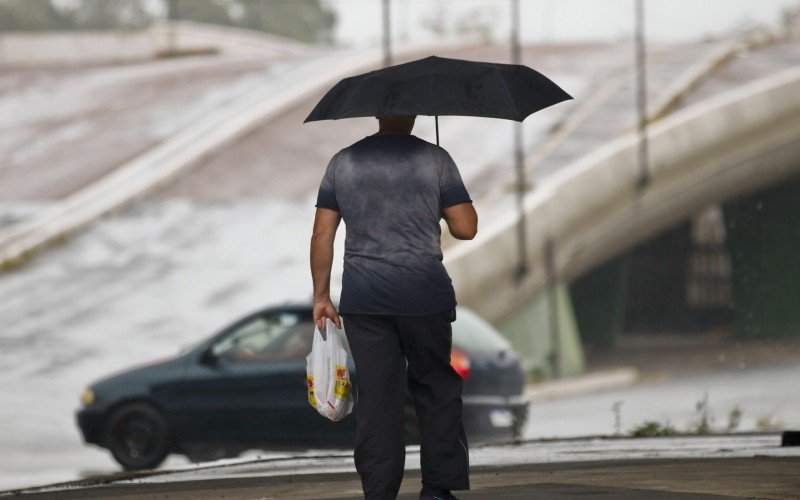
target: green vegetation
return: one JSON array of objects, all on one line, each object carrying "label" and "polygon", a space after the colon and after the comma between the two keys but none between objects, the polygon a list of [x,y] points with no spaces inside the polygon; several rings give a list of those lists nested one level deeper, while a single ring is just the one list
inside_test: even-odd
[{"label": "green vegetation", "polygon": [[676,430],[668,422],[662,425],[661,423],[654,421],[646,421],[630,430],[630,435],[634,437],[651,437],[668,436],[677,434]]},{"label": "green vegetation", "polygon": [[741,421],[742,411],[738,404],[730,411],[728,418],[728,423],[726,429],[728,432],[735,430],[739,425]]},{"label": "green vegetation", "polygon": [[54,0],[0,0],[0,31],[43,31],[76,30],[135,29],[148,25],[153,15],[144,7],[145,3],[139,0],[73,0],[69,2]]},{"label": "green vegetation", "polygon": [[694,433],[699,434],[709,434],[711,431],[711,422],[713,418],[710,413],[708,405],[708,393],[706,392],[701,400],[697,401],[695,404],[695,408],[697,416],[694,425]]},{"label": "green vegetation", "polygon": [[12,256],[3,256],[0,262],[0,273],[13,271],[21,267],[33,257],[35,252],[30,249],[22,251],[19,255],[11,257]]},{"label": "green vegetation", "polygon": [[762,430],[779,430],[785,428],[785,423],[779,420],[775,420],[773,414],[765,414],[758,418],[756,424],[757,427]]},{"label": "green vegetation", "polygon": [[43,245],[31,248],[27,248],[23,250],[17,255],[13,256],[7,255],[0,256],[0,274],[13,271],[19,269],[34,257],[46,246],[62,245],[68,242],[70,238],[70,234],[66,232],[61,232]]},{"label": "green vegetation", "polygon": [[16,257],[4,257],[0,263],[0,272],[10,271],[18,268],[24,263],[22,258]]},{"label": "green vegetation", "polygon": [[[645,421],[631,429],[629,434],[634,437],[649,437],[666,436],[680,434],[709,434],[713,432],[711,425],[713,418],[708,407],[708,395],[706,392],[702,399],[695,403],[696,416],[694,421],[685,433],[678,433],[668,422],[663,425],[655,421]],[[766,414],[757,419],[756,426],[762,430],[779,430],[785,428],[785,423],[779,420],[775,420],[773,414]],[[737,403],[730,411],[728,415],[728,421],[725,431],[733,433],[740,425],[743,412],[741,408]],[[615,404],[614,408],[615,412],[619,412],[619,404]]]},{"label": "green vegetation", "polygon": [[330,42],[336,21],[335,13],[322,4],[321,0],[108,0],[0,0],[0,32],[7,31],[120,30],[132,30],[144,28],[157,19],[167,19],[188,20],[267,32],[292,38],[306,42]]}]

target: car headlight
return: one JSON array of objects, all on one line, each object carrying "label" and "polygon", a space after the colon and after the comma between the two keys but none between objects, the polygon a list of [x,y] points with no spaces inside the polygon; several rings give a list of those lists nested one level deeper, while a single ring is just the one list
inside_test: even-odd
[{"label": "car headlight", "polygon": [[95,400],[95,395],[91,388],[85,388],[80,397],[80,402],[85,406],[92,404]]}]

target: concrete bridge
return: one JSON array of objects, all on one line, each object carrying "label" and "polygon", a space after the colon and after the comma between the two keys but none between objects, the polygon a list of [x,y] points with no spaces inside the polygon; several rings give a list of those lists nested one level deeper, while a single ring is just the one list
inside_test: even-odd
[{"label": "concrete bridge", "polygon": [[[704,315],[734,322],[736,335],[764,337],[799,334],[800,312],[795,306],[800,296],[800,177],[800,65],[764,76],[692,104],[649,124],[649,181],[641,185],[637,148],[639,139],[633,130],[607,143],[539,180],[524,201],[530,272],[521,280],[516,279],[517,247],[517,213],[506,210],[499,219],[488,222],[477,239],[450,248],[445,260],[461,300],[500,326],[526,358],[533,375],[547,377],[581,372],[583,344],[607,348],[621,332],[626,318],[637,321],[636,315],[692,326],[692,319]],[[646,304],[648,296],[659,303]]]}]

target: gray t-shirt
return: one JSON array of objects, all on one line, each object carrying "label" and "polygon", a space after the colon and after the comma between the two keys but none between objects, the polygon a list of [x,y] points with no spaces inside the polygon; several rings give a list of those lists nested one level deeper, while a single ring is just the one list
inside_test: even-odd
[{"label": "gray t-shirt", "polygon": [[471,201],[453,158],[443,148],[412,135],[372,135],[360,140],[335,154],[329,163],[319,189],[316,206],[339,211],[346,226],[345,250],[339,313],[346,314],[424,315],[446,311],[456,306],[456,299],[450,278],[442,262],[440,221],[445,207]]}]

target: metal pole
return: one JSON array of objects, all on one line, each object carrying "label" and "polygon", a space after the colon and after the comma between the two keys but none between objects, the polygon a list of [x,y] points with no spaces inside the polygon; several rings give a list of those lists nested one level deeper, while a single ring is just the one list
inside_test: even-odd
[{"label": "metal pole", "polygon": [[435,119],[436,137],[436,144],[439,145],[439,132],[438,119],[438,115],[435,115]]},{"label": "metal pole", "polygon": [[177,21],[180,15],[179,10],[179,0],[168,0],[167,7],[167,18],[168,22],[167,33],[167,50],[168,54],[173,55],[175,54],[177,49],[176,45],[177,31]]},{"label": "metal pole", "polygon": [[546,288],[548,307],[548,320],[550,332],[551,349],[548,355],[552,370],[552,377],[559,378],[562,372],[560,354],[561,349],[560,340],[560,317],[558,298],[558,287],[557,270],[555,260],[555,243],[550,237],[545,241],[544,254],[544,260],[547,288]]},{"label": "metal pole", "polygon": [[391,43],[391,31],[390,8],[390,0],[383,0],[382,3],[383,31],[383,64],[385,68],[392,64]]},{"label": "metal pole", "polygon": [[639,168],[640,172],[638,178],[637,187],[642,188],[646,186],[649,182],[649,168],[647,130],[647,107],[645,43],[644,26],[644,7],[643,0],[634,0],[635,6],[636,36],[637,94],[637,104],[638,124],[637,128],[638,136],[638,150]]},{"label": "metal pole", "polygon": [[[514,127],[514,154],[516,178],[516,202],[518,215],[517,232],[518,261],[517,263],[516,278],[519,282],[528,273],[527,250],[526,219],[524,209],[524,199],[526,188],[523,148],[522,122],[515,122]],[[511,40],[512,64],[521,64],[520,35],[520,7],[519,0],[511,0]]]},{"label": "metal pole", "polygon": [[547,0],[544,6],[543,23],[543,33],[542,40],[546,42],[552,41],[553,24],[553,20],[555,7],[555,0]]}]

